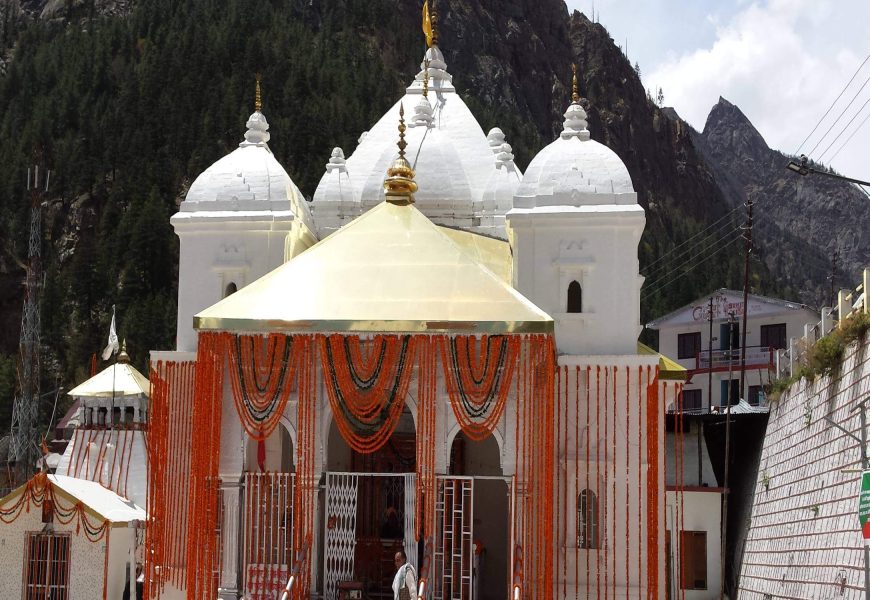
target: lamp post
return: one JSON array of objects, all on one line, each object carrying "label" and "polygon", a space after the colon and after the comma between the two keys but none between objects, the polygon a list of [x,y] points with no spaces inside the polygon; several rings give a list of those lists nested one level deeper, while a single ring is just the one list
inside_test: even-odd
[{"label": "lamp post", "polygon": [[848,177],[825,171],[815,169],[808,164],[808,159],[805,155],[801,155],[800,162],[790,161],[786,166],[786,168],[802,176],[812,174],[816,174],[865,186],[870,186],[870,182]]},{"label": "lamp post", "polygon": [[[870,459],[867,452],[867,437],[866,428],[867,422],[866,407],[866,403],[869,398],[865,398],[852,409],[852,412],[859,411],[860,421],[860,438],[837,423],[827,415],[823,417],[827,422],[844,433],[849,437],[856,441],[860,446],[862,470],[862,482],[863,480],[863,472],[870,469]],[[865,600],[870,600],[870,546],[868,546],[868,540],[864,540],[864,577],[865,583],[864,594]],[[860,501],[860,491],[859,493],[859,503]]]}]

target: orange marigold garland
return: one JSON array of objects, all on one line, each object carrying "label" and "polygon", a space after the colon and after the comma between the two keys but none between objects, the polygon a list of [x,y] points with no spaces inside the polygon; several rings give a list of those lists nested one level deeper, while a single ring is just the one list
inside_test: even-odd
[{"label": "orange marigold garland", "polygon": [[223,357],[221,350],[226,342],[226,334],[200,333],[197,359],[194,404],[194,412],[197,416],[197,424],[192,433],[189,495],[188,504],[187,559],[187,598],[192,599],[213,599],[216,595],[216,583],[212,575],[215,567],[217,537],[215,533],[219,512],[218,501],[220,485],[218,474],[220,450],[223,379],[222,375]]},{"label": "orange marigold garland", "polygon": [[659,401],[659,389],[658,366],[653,375],[647,369],[647,405],[646,412],[647,464],[647,550],[648,588],[647,597],[651,600],[658,598],[659,592],[659,526],[660,522],[659,491],[664,489],[659,473],[659,446],[661,439],[660,425],[661,407]]},{"label": "orange marigold garland", "polygon": [[328,395],[334,418],[339,431],[352,449],[360,453],[371,453],[381,448],[393,432],[401,415],[412,374],[416,339],[409,335],[378,335],[370,340],[361,340],[356,336],[334,334],[320,337],[320,356]]},{"label": "orange marigold garland", "polygon": [[146,585],[143,591],[144,600],[159,598],[165,584],[169,582],[183,590],[186,582],[182,568],[186,560],[186,550],[191,438],[194,402],[194,380],[196,365],[193,361],[179,363],[159,361],[151,370],[152,393],[150,403],[149,428],[146,445],[148,460],[148,517],[146,522],[144,564]]},{"label": "orange marigold garland", "polygon": [[254,335],[231,335],[228,339],[227,350],[229,362],[228,374],[232,386],[235,405],[243,427],[251,438],[260,442],[265,441],[275,429],[283,413],[295,381],[303,345],[308,342],[309,336],[289,336],[282,334],[271,334],[266,337]]},{"label": "orange marigold garland", "polygon": [[511,389],[511,383],[521,344],[521,336],[485,336],[478,338],[471,336],[458,336],[443,338],[439,341],[444,376],[453,412],[465,435],[475,441],[481,441],[490,435],[501,418],[507,397]]},{"label": "orange marigold garland", "polygon": [[435,479],[436,420],[438,337],[423,337],[418,340],[417,354],[419,360],[417,386],[417,424],[416,465],[417,472],[416,489],[417,494],[416,511],[416,532],[418,539],[421,531],[431,550],[429,539],[434,533],[435,499],[436,492]]},{"label": "orange marigold garland", "polygon": [[317,508],[317,477],[314,471],[317,419],[316,415],[317,399],[317,381],[314,360],[315,344],[309,343],[303,347],[300,365],[297,411],[296,478],[296,484],[294,490],[293,547],[297,552],[298,579],[293,591],[293,600],[302,600],[310,596],[311,572],[311,541],[314,535],[314,519]]}]

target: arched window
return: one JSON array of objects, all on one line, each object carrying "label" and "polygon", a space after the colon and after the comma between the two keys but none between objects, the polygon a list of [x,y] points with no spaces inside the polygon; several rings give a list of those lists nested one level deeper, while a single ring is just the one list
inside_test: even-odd
[{"label": "arched window", "polygon": [[569,284],[567,294],[567,313],[582,313],[582,289],[580,284],[575,280]]},{"label": "arched window", "polygon": [[579,494],[577,502],[577,547],[583,549],[597,549],[599,545],[598,501],[595,495],[591,490],[585,489]]},{"label": "arched window", "polygon": [[224,297],[225,298],[234,293],[237,291],[237,285],[233,282],[231,282],[226,286],[225,290]]}]

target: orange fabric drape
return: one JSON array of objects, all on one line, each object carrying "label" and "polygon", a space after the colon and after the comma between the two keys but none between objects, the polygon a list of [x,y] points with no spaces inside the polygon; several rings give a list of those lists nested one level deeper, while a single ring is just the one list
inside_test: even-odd
[{"label": "orange fabric drape", "polygon": [[369,340],[362,340],[356,336],[334,334],[319,337],[320,360],[325,380],[325,385],[336,424],[342,436],[352,449],[360,453],[371,453],[381,448],[393,433],[401,415],[412,375],[417,339],[410,335],[378,335]]},{"label": "orange fabric drape", "polygon": [[464,434],[474,441],[480,441],[489,436],[502,417],[504,407],[509,394],[522,338],[516,335],[489,336],[485,335],[479,338],[472,336],[455,336],[438,338],[444,377],[453,412]]},{"label": "orange fabric drape", "polygon": [[192,430],[191,442],[189,490],[187,511],[188,515],[186,565],[187,569],[186,578],[187,597],[193,599],[210,599],[216,596],[216,583],[214,579],[219,508],[218,503],[220,485],[218,471],[220,451],[224,354],[220,350],[226,342],[225,334],[200,333],[197,357],[193,411],[196,416],[196,426]]}]

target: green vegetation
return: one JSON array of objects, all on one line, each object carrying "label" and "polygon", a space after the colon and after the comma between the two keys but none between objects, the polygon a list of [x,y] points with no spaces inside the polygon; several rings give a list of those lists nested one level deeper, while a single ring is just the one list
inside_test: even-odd
[{"label": "green vegetation", "polygon": [[[843,359],[847,347],[852,343],[862,339],[870,328],[870,315],[861,313],[847,318],[841,327],[837,327],[824,337],[808,348],[802,357],[799,365],[790,377],[778,379],[771,383],[768,395],[771,401],[777,401],[790,386],[804,378],[812,383],[817,377],[828,375],[838,369]],[[807,419],[807,426],[812,415],[808,408],[810,415]]]},{"label": "green vegetation", "polygon": [[[263,108],[272,128],[271,149],[303,192],[312,195],[333,146],[341,146],[349,156],[359,136],[387,110],[416,71],[423,50],[418,8],[388,0],[345,0],[331,3],[302,0],[224,1],[200,0],[138,2],[127,17],[99,17],[91,3],[72,20],[55,19],[28,23],[5,11],[0,26],[0,58],[14,47],[13,57],[0,70],[0,284],[18,286],[22,275],[8,266],[26,258],[27,217],[26,172],[37,148],[54,174],[44,210],[44,287],[42,295],[44,390],[55,389],[57,380],[68,389],[88,376],[92,358],[105,344],[113,303],[118,308],[117,327],[137,368],[147,373],[148,349],[174,347],[178,242],[168,222],[195,176],[239,145],[253,104],[254,73],[262,72]],[[648,164],[655,149],[640,148],[630,158],[648,180],[635,179],[643,205],[651,207],[639,253],[642,268],[728,211],[709,213],[699,202],[678,202],[677,193],[651,192],[668,188],[668,178]],[[692,257],[675,253],[661,263],[655,277],[662,286],[644,298],[642,319],[646,321],[721,286],[738,286],[742,280],[740,253],[729,252],[696,268]],[[506,132],[521,168],[552,138],[552,122],[543,126],[505,103],[484,101],[493,91],[477,89],[473,72],[456,82],[484,130],[497,125]],[[0,339],[0,405],[0,432],[8,429],[11,394],[17,338]],[[649,107],[633,107],[645,118]],[[626,143],[627,130],[613,140]],[[753,290],[766,290],[756,279]],[[561,108],[552,118],[561,123]]]}]

